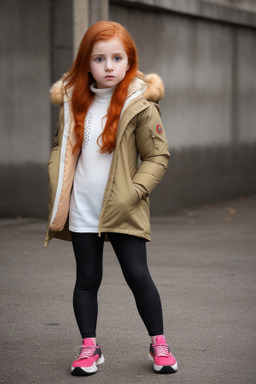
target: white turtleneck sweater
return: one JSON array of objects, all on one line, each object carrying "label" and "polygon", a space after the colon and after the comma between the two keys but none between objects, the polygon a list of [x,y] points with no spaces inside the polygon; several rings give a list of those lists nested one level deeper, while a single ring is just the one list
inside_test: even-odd
[{"label": "white turtleneck sweater", "polygon": [[99,152],[100,147],[97,143],[98,138],[104,129],[106,121],[107,110],[109,106],[113,92],[115,87],[103,89],[96,88],[94,83],[90,89],[95,95],[94,100],[88,111],[85,121],[84,137],[82,149],[76,168],[71,196],[69,216],[69,227],[70,231],[82,233],[84,232],[91,233],[97,233],[103,198],[112,159],[113,152],[109,154],[103,154]]}]

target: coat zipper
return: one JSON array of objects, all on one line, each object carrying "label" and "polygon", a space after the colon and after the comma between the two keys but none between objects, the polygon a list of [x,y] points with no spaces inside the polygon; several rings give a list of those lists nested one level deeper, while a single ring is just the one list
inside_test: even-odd
[{"label": "coat zipper", "polygon": [[154,130],[150,129],[151,135],[151,137],[153,141],[155,148],[159,148],[158,147],[156,139],[156,136],[153,131]]}]

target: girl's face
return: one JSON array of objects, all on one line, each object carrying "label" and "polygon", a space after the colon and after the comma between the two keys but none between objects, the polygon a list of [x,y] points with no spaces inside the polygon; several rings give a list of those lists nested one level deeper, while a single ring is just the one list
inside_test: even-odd
[{"label": "girl's face", "polygon": [[128,57],[125,51],[122,41],[118,38],[113,38],[106,41],[102,40],[95,43],[93,47],[91,56],[90,61],[90,71],[96,82],[98,88],[107,88],[115,86],[123,80],[129,67],[128,62]]}]

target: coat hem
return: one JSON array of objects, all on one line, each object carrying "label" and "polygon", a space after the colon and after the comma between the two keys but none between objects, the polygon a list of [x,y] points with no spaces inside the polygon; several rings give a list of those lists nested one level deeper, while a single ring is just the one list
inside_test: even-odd
[{"label": "coat hem", "polygon": [[137,237],[143,238],[147,241],[151,241],[151,235],[140,232],[139,232],[136,230],[133,231],[129,229],[116,228],[116,229],[111,228],[101,227],[98,233],[99,233],[99,237],[102,233],[116,233],[125,234]]}]

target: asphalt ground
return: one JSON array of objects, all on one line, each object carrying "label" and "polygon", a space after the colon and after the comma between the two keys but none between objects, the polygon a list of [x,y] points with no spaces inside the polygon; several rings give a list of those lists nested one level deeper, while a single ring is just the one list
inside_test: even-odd
[{"label": "asphalt ground", "polygon": [[171,375],[159,375],[153,372],[151,363],[148,359],[149,338],[136,309],[133,297],[125,282],[115,256],[109,244],[105,244],[104,265],[104,276],[99,295],[99,316],[97,336],[106,360],[95,375],[84,377],[74,377],[70,375],[70,366],[76,355],[74,349],[81,341],[72,310],[72,298],[75,275],[75,265],[71,244],[54,239],[45,250],[43,244],[46,222],[35,219],[0,219],[1,262],[0,273],[1,294],[0,313],[1,323],[0,384],[79,383],[129,384],[136,383],[211,384],[216,383],[231,384],[256,384],[256,378],[256,196],[185,211],[165,217],[152,217],[152,242],[148,244],[148,257],[151,273],[161,295],[164,316],[165,334],[179,365],[178,373]]}]

